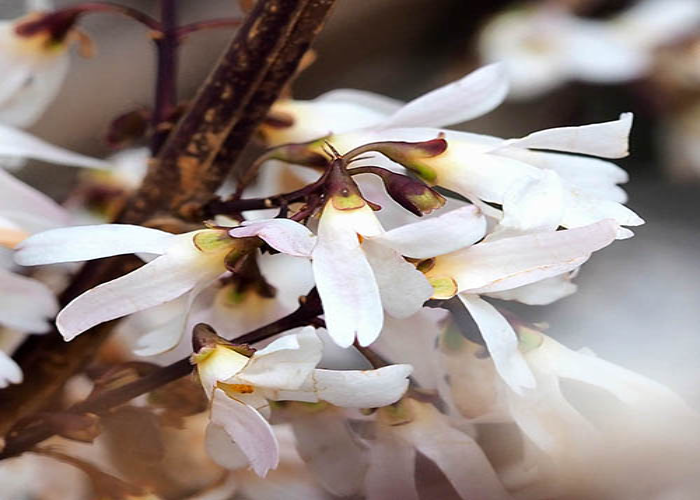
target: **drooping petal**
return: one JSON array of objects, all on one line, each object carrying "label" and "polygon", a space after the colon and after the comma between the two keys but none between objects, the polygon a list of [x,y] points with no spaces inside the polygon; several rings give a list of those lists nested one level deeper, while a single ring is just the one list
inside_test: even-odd
[{"label": "drooping petal", "polygon": [[515,288],[498,292],[489,293],[488,296],[499,299],[516,301],[530,305],[547,305],[573,294],[577,289],[577,285],[571,282],[571,273],[565,273],[561,275],[556,276]]},{"label": "drooping petal", "polygon": [[10,211],[18,213],[24,213],[29,214],[46,219],[47,225],[66,225],[69,217],[67,212],[59,205],[41,192],[22,182],[0,168],[0,212]]},{"label": "drooping petal", "polygon": [[205,447],[210,458],[218,465],[227,469],[232,470],[240,469],[248,465],[248,460],[237,444],[233,442],[223,427],[212,423],[208,423],[205,433]]},{"label": "drooping petal", "polygon": [[325,210],[319,225],[319,239],[313,253],[312,269],[323,307],[326,324],[329,334],[340,347],[349,347],[356,338],[363,345],[368,345],[376,339],[380,332],[383,320],[383,314],[380,295],[373,272],[361,248],[356,232],[344,224],[343,213],[336,218],[327,218]]},{"label": "drooping petal", "polygon": [[497,64],[492,64],[478,69],[459,80],[434,90],[406,104],[379,126],[384,128],[421,126],[426,127],[443,127],[467,121],[489,112],[501,104],[508,92],[508,83],[503,66]]},{"label": "drooping petal", "polygon": [[178,236],[160,230],[139,226],[123,224],[104,224],[102,225],[80,226],[53,229],[33,235],[21,243],[15,256],[16,263],[23,265],[38,265],[67,262],[75,262],[131,253],[164,254]]},{"label": "drooping petal", "polygon": [[376,439],[369,443],[369,455],[370,465],[365,480],[365,487],[368,500],[382,500],[391,498],[405,500],[419,500],[415,482],[415,466],[416,452],[413,446],[398,436],[390,429],[381,429]]},{"label": "drooping petal", "polygon": [[0,350],[0,389],[4,388],[12,384],[18,384],[22,382],[23,378],[22,372],[20,368],[14,360],[4,352]]},{"label": "drooping petal", "polygon": [[383,308],[391,315],[397,318],[405,318],[417,312],[433,293],[433,289],[424,275],[392,249],[378,242],[368,239],[362,243],[362,248],[373,271],[380,295]]},{"label": "drooping petal", "polygon": [[332,494],[343,497],[355,494],[361,486],[367,467],[363,449],[353,436],[344,415],[332,409],[318,411],[313,409],[309,411],[300,410],[291,421],[292,428],[296,439],[297,450],[299,454],[321,484]]},{"label": "drooping petal", "polygon": [[410,365],[390,365],[374,370],[329,370],[317,369],[312,373],[311,390],[317,395],[319,399],[341,407],[356,408],[372,408],[385,406],[394,403],[402,397],[408,386],[408,377],[411,373],[412,369]]},{"label": "drooping petal", "polygon": [[545,149],[557,151],[586,154],[608,158],[621,158],[628,155],[628,139],[633,117],[632,113],[623,113],[618,120],[575,127],[565,127],[555,128],[539,131],[522,138],[507,140],[502,147],[511,147]]},{"label": "drooping petal", "polygon": [[236,380],[244,381],[260,389],[287,390],[296,390],[301,387],[321,360],[323,344],[316,334],[313,327],[304,327],[300,333],[287,335],[276,340],[263,349],[254,354],[245,369],[235,376]]},{"label": "drooping petal", "polygon": [[71,166],[93,168],[102,168],[107,169],[111,166],[105,161],[75,153],[65,149],[54,146],[25,132],[0,123],[0,156],[27,158]]},{"label": "drooping petal", "polygon": [[483,238],[486,231],[486,219],[476,206],[470,205],[446,213],[442,215],[396,228],[374,238],[374,240],[395,250],[405,256],[415,258],[428,258],[452,252],[471,245]]},{"label": "drooping petal", "polygon": [[294,256],[303,257],[310,257],[313,249],[316,243],[316,237],[303,225],[288,219],[267,219],[268,220],[245,221],[240,227],[234,228],[229,231],[230,235],[236,237],[249,237],[258,236],[275,249],[283,253]]},{"label": "drooping petal", "polygon": [[415,419],[407,424],[394,427],[396,433],[414,445],[416,449],[436,464],[445,475],[461,498],[465,500],[477,499],[482,500],[503,500],[511,498],[505,489],[479,445],[468,435],[450,426],[447,418],[435,409],[432,405],[408,399],[405,403],[409,405]]},{"label": "drooping petal", "polygon": [[177,298],[191,290],[198,285],[212,281],[225,271],[223,262],[212,262],[202,256],[191,241],[191,235],[182,235],[190,238],[181,240],[183,244],[171,247],[168,252],[129,274],[98,286],[84,293],[69,303],[59,314],[57,320],[58,329],[67,341],[95,325],[164,303]]},{"label": "drooping petal", "polygon": [[279,448],[277,440],[269,423],[255,410],[247,405],[227,396],[223,390],[215,389],[211,410],[211,422],[224,428],[229,437],[237,444],[248,459],[251,467],[257,475],[264,477],[270,469],[276,468],[279,462]]},{"label": "drooping petal", "polygon": [[55,315],[58,309],[58,302],[53,292],[42,283],[37,280],[15,274],[0,268],[0,325],[26,332],[43,333],[50,329],[49,319]]},{"label": "drooping petal", "polygon": [[583,227],[569,230],[520,236],[481,244],[436,259],[435,265],[428,273],[429,277],[452,276],[457,282],[459,291],[469,293],[485,293],[506,290],[558,275],[574,269],[587,260],[591,253],[608,245],[615,239],[618,226],[609,219]]},{"label": "drooping petal", "polygon": [[522,394],[524,388],[535,388],[535,380],[533,375],[518,348],[518,337],[509,323],[492,305],[475,295],[461,293],[459,297],[478,326],[496,368],[498,372],[507,384],[518,394]]}]

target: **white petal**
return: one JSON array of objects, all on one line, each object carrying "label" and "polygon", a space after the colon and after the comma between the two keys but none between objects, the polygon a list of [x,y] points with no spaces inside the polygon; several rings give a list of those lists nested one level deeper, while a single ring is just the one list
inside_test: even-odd
[{"label": "white petal", "polygon": [[504,68],[498,64],[492,64],[481,68],[456,81],[434,90],[408,103],[381,124],[382,128],[423,126],[428,127],[438,127],[447,126],[467,121],[487,113],[497,107],[504,99],[508,91],[508,82],[505,76]]},{"label": "white petal", "polygon": [[58,225],[66,224],[68,220],[68,214],[63,208],[41,192],[22,182],[0,168],[0,211],[13,211],[37,216],[45,219],[50,223]]},{"label": "white petal", "polygon": [[641,0],[615,18],[612,27],[619,35],[623,36],[636,47],[651,48],[674,41],[684,36],[697,32],[697,27],[700,22],[700,3],[694,0]]},{"label": "white petal", "polygon": [[383,308],[391,315],[397,318],[404,318],[416,313],[433,294],[433,288],[424,275],[392,249],[370,239],[366,239],[362,244],[362,248],[373,271],[380,294]]},{"label": "white petal", "polygon": [[22,371],[15,361],[4,352],[0,350],[0,389],[4,388],[12,384],[18,384],[22,382],[23,378]]},{"label": "white petal", "polygon": [[621,158],[628,155],[628,139],[633,117],[632,113],[623,113],[618,120],[575,127],[565,127],[555,128],[539,131],[522,138],[509,140],[504,143],[504,147],[513,147],[543,149],[586,154],[608,158]]},{"label": "white petal", "polygon": [[547,305],[573,294],[577,291],[577,286],[571,282],[570,272],[564,274],[545,279],[537,282],[507,290],[489,293],[488,296],[503,300],[511,300],[530,305]]},{"label": "white petal", "polygon": [[415,465],[416,453],[413,446],[394,434],[390,429],[380,429],[376,440],[369,442],[369,450],[370,466],[367,472],[365,483],[366,492],[368,500],[383,500],[392,498],[404,500],[419,500],[415,482]]},{"label": "white petal", "polygon": [[302,412],[291,421],[292,428],[296,438],[296,444],[298,453],[321,484],[332,494],[343,497],[355,494],[361,486],[367,466],[363,450],[354,438],[343,414],[332,410]]},{"label": "white petal", "polygon": [[54,146],[27,133],[9,126],[0,124],[0,156],[27,158],[35,159],[60,164],[79,167],[98,168],[110,168],[109,163],[101,160],[74,153],[65,149]]},{"label": "white petal", "polygon": [[440,413],[431,405],[409,400],[410,407],[416,417],[412,423],[395,427],[396,432],[414,445],[416,449],[436,464],[445,475],[462,499],[467,500],[477,499],[482,500],[503,500],[511,498],[498,478],[487,458],[477,443],[466,434],[450,426],[445,416]]},{"label": "white petal", "polygon": [[146,227],[122,224],[102,224],[104,225],[81,226],[53,229],[34,235],[20,243],[14,260],[20,265],[37,265],[67,262],[74,262],[133,253],[163,254],[177,237],[170,233]]},{"label": "white petal", "polygon": [[594,356],[577,352],[567,348],[549,337],[543,335],[543,344],[528,355],[529,362],[537,364],[538,369],[553,373],[560,377],[572,379],[605,389],[625,403],[644,413],[652,413],[660,410],[679,415],[697,415],[678,395],[663,385],[641,375]]},{"label": "white petal", "polygon": [[373,239],[392,248],[404,256],[415,258],[429,258],[452,252],[471,245],[483,238],[486,231],[486,219],[476,206],[470,205],[446,213],[442,215],[407,225],[388,231]]},{"label": "white petal", "polygon": [[318,369],[313,372],[313,391],[317,394],[318,398],[340,407],[357,408],[370,408],[386,406],[395,402],[401,398],[408,387],[408,377],[411,373],[412,369],[410,365],[389,365],[378,369],[361,371],[357,370],[328,370]]},{"label": "white petal", "polygon": [[522,388],[533,388],[535,384],[535,379],[518,348],[518,337],[509,323],[493,306],[475,295],[465,294],[459,294],[459,298],[468,310],[478,327],[498,372],[507,384],[517,393],[523,393]]},{"label": "white petal", "polygon": [[492,241],[506,237],[532,233],[553,231],[558,228],[563,218],[565,195],[564,188],[558,175],[554,172],[544,171],[542,177],[538,179],[524,179],[515,183],[505,194],[503,205],[504,216],[491,234],[487,237],[487,241]]},{"label": "white petal", "polygon": [[604,220],[595,224],[570,230],[532,234],[479,244],[462,251],[440,257],[434,268],[430,270],[429,276],[451,276],[457,281],[460,292],[475,293],[483,293],[510,289],[564,273],[574,269],[587,260],[591,253],[604,247],[614,241],[618,226],[610,220]]},{"label": "white petal", "polygon": [[219,266],[203,260],[201,255],[191,242],[191,235],[187,246],[181,245],[131,273],[91,289],[70,302],[59,314],[57,320],[58,329],[67,341],[95,325],[174,300],[200,284],[212,281],[225,271],[222,261]]},{"label": "white petal", "polygon": [[266,219],[268,220],[250,221],[246,221],[240,227],[234,228],[229,231],[230,235],[236,237],[247,237],[258,236],[278,251],[289,255],[303,257],[310,257],[312,251],[316,243],[316,237],[303,225],[288,219]]},{"label": "white petal", "polygon": [[350,228],[328,221],[322,215],[319,227],[319,241],[313,253],[312,267],[316,283],[322,302],[327,329],[334,341],[342,347],[349,347],[357,337],[361,345],[369,345],[380,334],[383,318],[380,294],[371,268],[362,250],[356,232]]},{"label": "white petal", "polygon": [[205,434],[205,447],[210,458],[218,465],[226,469],[233,470],[244,468],[248,465],[248,460],[239,447],[234,443],[226,432],[221,426],[210,423],[207,426]]},{"label": "white petal", "polygon": [[[638,216],[635,212],[619,203],[603,199],[599,199],[588,196],[586,192],[570,189],[566,191],[565,200],[566,208],[562,224],[565,227],[574,228],[584,226],[606,219],[611,219],[616,221],[619,225],[632,226],[636,226],[644,224],[644,220]],[[617,239],[625,239],[625,234],[630,232],[623,228],[618,228]]]},{"label": "white petal", "polygon": [[306,327],[298,334],[286,335],[274,341],[266,347],[253,355],[249,363],[234,379],[246,382],[258,388],[264,389],[297,390],[303,385],[321,359],[323,346],[321,341],[316,334],[313,327]]},{"label": "white petal", "polygon": [[279,461],[279,448],[278,443],[270,425],[257,411],[247,405],[228,397],[222,390],[216,389],[212,400],[211,417],[211,422],[222,427],[233,441],[237,444],[248,459],[252,468],[257,475],[264,477],[270,469],[277,468]]},{"label": "white petal", "polygon": [[353,89],[336,89],[321,95],[313,100],[316,102],[329,102],[351,104],[360,107],[372,110],[381,114],[390,115],[402,107],[404,103],[398,100],[387,97],[380,94],[376,94],[371,92]]},{"label": "white petal", "polygon": [[41,282],[30,278],[15,274],[0,268],[0,325],[27,332],[44,333],[50,329],[49,319],[54,317],[58,309],[58,302],[53,292]]}]

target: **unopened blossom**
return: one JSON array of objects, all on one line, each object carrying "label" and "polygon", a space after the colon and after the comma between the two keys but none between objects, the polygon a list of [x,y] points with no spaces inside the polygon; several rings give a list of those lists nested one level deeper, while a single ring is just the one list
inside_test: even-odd
[{"label": "unopened blossom", "polygon": [[478,209],[472,206],[459,209],[434,218],[407,225],[385,232],[370,207],[359,195],[355,194],[351,204],[346,200],[327,201],[320,218],[317,237],[304,226],[293,221],[277,219],[246,222],[241,227],[230,230],[234,237],[258,236],[274,248],[290,255],[311,258],[314,277],[323,304],[325,321],[330,335],[337,344],[344,347],[350,346],[356,338],[361,345],[369,345],[379,336],[383,322],[383,308],[394,317],[406,317],[416,312],[431,295],[433,291],[425,277],[401,256],[418,257],[444,254],[472,244],[484,235],[486,223]]},{"label": "unopened blossom", "polygon": [[266,417],[270,411],[269,401],[295,401],[312,402],[325,401],[337,406],[359,408],[385,406],[398,400],[406,390],[411,369],[410,365],[393,365],[370,371],[343,371],[316,369],[322,355],[322,343],[310,326],[295,334],[289,334],[273,342],[263,349],[252,353],[242,348],[216,341],[205,345],[193,357],[203,388],[212,401],[211,416],[212,425],[222,427],[246,456],[255,472],[262,476],[277,466],[279,459],[279,447]]},{"label": "unopened blossom", "polygon": [[225,229],[205,229],[177,235],[146,227],[115,224],[80,226],[50,230],[32,236],[19,245],[15,260],[22,265],[38,265],[89,260],[133,253],[156,256],[141,268],[91,289],[79,296],[62,309],[57,318],[57,328],[67,341],[95,325],[169,302],[188,294],[188,301],[194,300],[199,292],[226,271],[227,257],[233,262],[247,250],[246,241],[229,238]]},{"label": "unopened blossom", "polygon": [[640,0],[626,10],[608,19],[602,20],[587,19],[575,16],[567,10],[563,3],[540,3],[506,11],[498,15],[487,24],[480,35],[479,50],[485,62],[503,62],[511,84],[511,97],[523,99],[535,97],[552,90],[570,80],[578,80],[596,83],[621,83],[639,78],[650,72],[655,49],[694,32],[700,24],[700,5],[694,0]]},{"label": "unopened blossom", "polygon": [[373,500],[396,498],[418,500],[415,478],[416,457],[419,452],[430,460],[439,468],[462,499],[505,499],[510,498],[484,453],[474,439],[467,434],[452,427],[447,417],[441,413],[432,405],[409,398],[405,398],[395,405],[378,410],[376,418],[376,437],[368,442],[370,463],[365,482],[367,498]]},{"label": "unopened blossom", "polygon": [[[26,128],[36,122],[57,94],[67,74],[69,67],[69,38],[65,35],[58,39],[46,28],[31,34],[20,34],[17,29],[24,23],[37,19],[38,14],[34,13],[20,19],[0,21],[0,70],[4,76],[0,87],[0,123]],[[26,2],[30,8],[32,2]]]}]

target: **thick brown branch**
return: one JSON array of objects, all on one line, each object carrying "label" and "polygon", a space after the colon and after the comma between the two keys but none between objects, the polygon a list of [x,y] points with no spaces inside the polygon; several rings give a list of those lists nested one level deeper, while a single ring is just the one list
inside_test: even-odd
[{"label": "thick brown branch", "polygon": [[[236,141],[226,141],[232,150],[240,151],[253,133],[256,125],[277,96],[274,92],[280,90],[291,76],[303,53],[298,46],[306,47],[318,31],[333,0],[267,0],[258,3],[234,38],[229,47],[151,166],[142,186],[127,206],[117,222],[141,224],[158,213],[165,213],[172,207],[184,212],[188,205],[209,199],[228,174],[233,162],[213,162],[227,136],[232,135]],[[43,336],[30,336],[18,351],[15,358],[25,373],[25,382],[0,391],[0,436],[6,434],[17,421],[45,407],[70,377],[81,370],[90,361],[109,334],[110,323],[92,329],[70,343],[65,343],[56,331]],[[86,264],[62,298],[63,305],[82,292],[133,269],[134,257],[119,257]],[[253,100],[265,96],[259,103]]]}]

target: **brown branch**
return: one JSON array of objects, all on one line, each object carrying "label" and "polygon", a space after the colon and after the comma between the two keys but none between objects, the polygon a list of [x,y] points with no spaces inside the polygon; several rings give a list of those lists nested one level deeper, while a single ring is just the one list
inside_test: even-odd
[{"label": "brown branch", "polygon": [[[65,413],[87,414],[104,414],[136,397],[154,390],[191,373],[193,368],[189,358],[185,358],[167,366],[159,368],[135,381],[116,388],[99,393],[71,406]],[[317,317],[322,313],[320,298],[315,287],[304,299],[295,311],[267,325],[262,326],[234,339],[233,343],[250,344],[261,341],[278,334],[298,327],[315,324],[319,321]],[[38,444],[56,433],[55,428],[44,423],[18,429],[8,434],[5,447],[0,454],[0,460],[18,455],[31,449]]]},{"label": "brown branch", "polygon": [[[139,224],[174,207],[182,211],[193,203],[209,199],[227,176],[237,155],[226,152],[230,162],[213,161],[229,134],[236,139],[227,141],[228,151],[241,151],[283,86],[292,75],[303,53],[298,47],[306,47],[320,29],[333,0],[265,0],[257,3],[214,70],[196,96],[190,108],[164,145],[158,158],[154,160],[141,187],[127,205],[117,222]],[[70,343],[65,343],[56,331],[42,336],[30,336],[16,353],[15,359],[23,370],[26,379],[23,383],[0,391],[0,435],[6,435],[17,421],[45,407],[69,379],[89,363],[108,336],[112,322],[91,329]],[[133,269],[135,259],[131,257],[116,257],[86,264],[60,299],[63,304],[100,283],[113,279]]]}]

